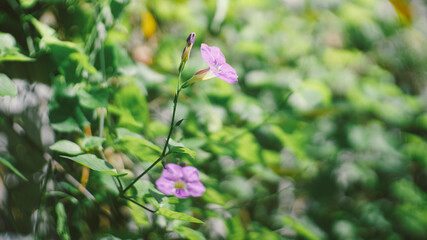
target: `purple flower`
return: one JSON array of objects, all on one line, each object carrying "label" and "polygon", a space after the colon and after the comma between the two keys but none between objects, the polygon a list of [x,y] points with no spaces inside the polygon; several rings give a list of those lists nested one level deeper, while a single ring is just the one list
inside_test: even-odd
[{"label": "purple flower", "polygon": [[209,64],[209,68],[215,76],[229,83],[233,83],[237,82],[238,75],[233,67],[226,63],[226,60],[220,49],[217,47],[210,47],[206,44],[202,44],[201,46],[201,50],[202,58]]},{"label": "purple flower", "polygon": [[200,197],[206,190],[202,183],[199,180],[199,176],[198,171],[195,167],[189,166],[182,167],[178,165],[174,164],[167,164],[165,169],[162,172],[162,176],[156,181],[156,185],[159,190],[163,193],[167,195],[171,195],[172,194],[179,198],[186,198],[190,196],[196,197]]}]

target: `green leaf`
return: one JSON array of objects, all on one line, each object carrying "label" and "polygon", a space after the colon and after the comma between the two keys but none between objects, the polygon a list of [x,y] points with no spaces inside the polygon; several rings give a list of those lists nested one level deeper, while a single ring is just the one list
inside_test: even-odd
[{"label": "green leaf", "polygon": [[86,137],[82,142],[83,147],[88,149],[97,147],[101,145],[106,140],[103,138],[95,136],[90,136],[92,137]]},{"label": "green leaf", "polygon": [[185,147],[182,143],[178,143],[170,139],[169,144],[169,146],[168,146],[171,153],[185,154],[186,155],[193,159],[195,158],[196,152],[190,149]]},{"label": "green leaf", "polygon": [[258,163],[260,160],[260,146],[255,137],[252,133],[248,132],[247,133],[240,135],[235,141],[236,145],[235,150],[238,156],[243,159],[246,163]]},{"label": "green leaf", "polygon": [[89,61],[89,59],[87,55],[81,52],[74,52],[76,53],[71,53],[69,56],[70,59],[75,61],[79,63],[81,67],[82,67],[86,70],[91,74],[95,74],[97,72],[96,68],[91,65]]},{"label": "green leaf", "polygon": [[10,169],[17,175],[23,179],[23,180],[28,181],[28,179],[17,169],[8,161],[5,159],[1,157],[0,158],[0,163],[1,163]]},{"label": "green leaf", "polygon": [[81,132],[81,130],[79,126],[75,120],[72,118],[70,117],[65,120],[66,121],[55,123],[51,123],[52,128],[57,131],[60,132],[68,133],[75,132]]},{"label": "green leaf", "polygon": [[176,125],[177,127],[181,125],[184,120],[185,119],[182,119],[178,121],[175,123],[175,127]]},{"label": "green leaf", "polygon": [[228,231],[228,239],[230,239],[241,240],[246,239],[246,231],[240,218],[238,215],[236,215],[229,219],[227,219],[226,224]]},{"label": "green leaf", "polygon": [[118,148],[123,151],[125,151],[129,153],[134,155],[140,159],[144,161],[152,162],[158,158],[162,151],[159,147],[147,140],[132,136],[124,136],[115,144],[117,148]]},{"label": "green leaf", "polygon": [[126,127],[126,128],[131,130],[132,131],[138,132],[142,130],[144,126],[143,122],[136,121],[130,112],[130,111],[124,108],[120,108],[110,104],[107,109],[107,110],[110,114],[119,116],[118,126],[121,127]]},{"label": "green leaf", "polygon": [[63,41],[51,36],[43,37],[43,38],[40,44],[41,48],[46,49],[52,56],[54,61],[59,64],[58,69],[64,76],[67,81],[80,81],[78,73],[82,68],[86,70],[91,74],[96,73],[96,69],[90,64],[89,58],[84,52],[83,48],[79,45],[73,42]]},{"label": "green leaf", "polygon": [[55,209],[57,216],[57,229],[56,227],[57,232],[61,239],[66,240],[67,240],[71,239],[68,227],[67,220],[67,216],[63,203],[59,201],[56,205]]},{"label": "green leaf", "polygon": [[227,202],[224,195],[223,195],[214,189],[207,186],[206,191],[202,196],[202,199],[207,202],[217,204],[223,206],[227,203]]},{"label": "green leaf", "polygon": [[37,30],[42,37],[55,37],[56,35],[56,33],[54,29],[43,23],[42,23],[35,18],[33,16],[30,20],[31,22]]},{"label": "green leaf", "polygon": [[101,107],[107,107],[108,103],[108,92],[104,90],[100,90],[91,92],[89,93],[83,90],[79,90],[77,94],[79,99],[79,103],[83,106],[88,108],[93,109]]},{"label": "green leaf", "polygon": [[17,90],[15,86],[8,76],[2,73],[0,73],[0,96],[11,96],[13,97],[17,95]]},{"label": "green leaf", "polygon": [[142,136],[126,128],[117,128],[116,131],[118,139],[120,139],[124,137],[125,136],[129,136],[138,138],[142,139]]},{"label": "green leaf", "polygon": [[284,224],[290,227],[294,230],[301,236],[302,236],[306,239],[311,240],[319,240],[322,239],[317,236],[309,229],[301,223],[296,221],[290,217],[289,216],[285,216],[284,219]]},{"label": "green leaf", "polygon": [[29,8],[34,6],[37,1],[38,0],[19,0],[20,4],[23,8]]},{"label": "green leaf", "polygon": [[8,50],[13,49],[16,47],[16,41],[14,37],[10,34],[9,33],[5,33],[1,32],[0,35],[0,52],[2,53]]},{"label": "green leaf", "polygon": [[74,155],[81,154],[82,152],[81,148],[75,143],[68,140],[60,140],[58,141],[49,147],[52,150],[60,153],[64,153],[70,155]]},{"label": "green leaf", "polygon": [[183,226],[179,226],[174,228],[174,231],[179,234],[183,237],[190,240],[204,240],[206,239],[201,232],[197,231],[187,227]]},{"label": "green leaf", "polygon": [[19,52],[19,48],[16,47],[16,41],[14,37],[10,34],[6,33],[1,33],[0,31],[0,62],[7,61],[18,61],[22,62],[29,61],[34,61],[35,59],[26,56]]},{"label": "green leaf", "polygon": [[151,189],[148,189],[149,194],[153,197],[155,198],[155,199],[159,204],[162,203],[163,199],[167,197],[166,196],[162,194],[158,193],[158,192]]},{"label": "green leaf", "polygon": [[151,224],[146,213],[144,209],[137,205],[129,201],[127,201],[128,206],[130,209],[130,213],[133,220],[136,224],[149,227]]},{"label": "green leaf", "polygon": [[109,163],[104,160],[99,158],[92,154],[82,154],[84,155],[79,155],[74,157],[66,156],[61,156],[61,157],[72,160],[93,170],[104,173],[114,176],[118,176],[122,174],[118,174],[116,169]]},{"label": "green leaf", "polygon": [[145,125],[148,123],[149,115],[148,107],[146,98],[141,92],[137,85],[131,85],[124,87],[120,88],[115,94],[114,99],[114,106],[121,110],[117,112],[120,116],[119,126],[124,127],[134,130],[126,126],[126,122],[137,122]]},{"label": "green leaf", "polygon": [[9,52],[1,56],[0,57],[0,62],[9,61],[20,62],[24,62],[35,61],[35,59],[33,58],[28,57],[18,52]]},{"label": "green leaf", "polygon": [[195,158],[196,152],[188,148],[182,147],[173,147],[171,150],[172,153],[184,154],[188,156],[193,159]]},{"label": "green leaf", "polygon": [[167,218],[174,219],[191,222],[196,223],[204,223],[204,222],[198,219],[183,213],[178,212],[170,210],[170,209],[160,207],[156,213],[157,215],[161,215],[166,217]]}]

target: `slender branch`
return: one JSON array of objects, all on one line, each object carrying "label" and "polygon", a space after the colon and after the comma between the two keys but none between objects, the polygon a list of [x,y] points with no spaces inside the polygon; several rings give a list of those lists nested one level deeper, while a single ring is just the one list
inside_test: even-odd
[{"label": "slender branch", "polygon": [[142,173],[137,177],[124,189],[119,193],[122,197],[128,200],[149,211],[153,212],[153,211],[140,204],[135,201],[124,195],[126,191],[130,189],[136,182],[151,170],[154,166],[160,162],[162,162],[163,168],[166,168],[163,159],[170,153],[167,153],[167,148],[175,126],[175,118],[178,101],[179,95],[182,89],[181,82],[181,75],[189,56],[191,48],[194,43],[195,34],[191,33],[187,40],[187,44],[183,51],[180,65],[178,69],[178,79],[176,91],[173,102],[173,106],[172,117],[170,123],[170,127],[169,132],[167,137],[161,154],[159,158],[153,163]]},{"label": "slender branch", "polygon": [[132,181],[122,192],[123,193],[124,193],[129,189],[141,178],[149,171],[159,162],[165,157],[163,155],[160,157],[152,164],[141,174]]},{"label": "slender branch", "polygon": [[152,210],[139,203],[131,198],[128,197],[124,195],[122,195],[122,197],[129,201],[130,201],[135,204],[150,212],[154,213],[157,211],[153,210]]},{"label": "slender branch", "polygon": [[157,164],[161,161],[164,168],[165,168],[165,166],[162,160],[168,155],[166,152],[168,145],[170,139],[174,129],[175,123],[175,118],[178,101],[178,99],[181,89],[180,83],[181,81],[181,70],[179,73],[176,93],[174,97],[173,103],[174,103],[171,122],[170,123],[170,127],[168,135],[161,154],[159,158],[152,164],[142,173],[131,182],[122,192],[123,193],[124,193],[128,190],[141,178]]},{"label": "slender branch", "polygon": [[64,168],[60,165],[57,161],[53,160],[52,163],[56,170],[57,170],[60,172],[64,173],[65,177],[65,179],[69,182],[81,192],[84,196],[90,200],[95,201],[95,197],[78,181],[72,176],[69,173],[65,172]]},{"label": "slender branch", "polygon": [[117,177],[118,185],[119,183],[119,189],[121,193],[123,190],[123,186],[120,179]]},{"label": "slender branch", "polygon": [[163,156],[166,154],[166,150],[173,131],[174,130],[175,122],[176,109],[177,107],[178,99],[181,89],[177,89],[174,99],[174,104],[173,108],[172,117],[170,124],[170,128],[169,133],[166,140],[162,153],[162,157]]}]

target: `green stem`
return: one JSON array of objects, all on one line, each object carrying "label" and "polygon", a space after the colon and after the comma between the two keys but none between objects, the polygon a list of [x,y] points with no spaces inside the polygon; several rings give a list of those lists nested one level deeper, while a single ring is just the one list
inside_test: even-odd
[{"label": "green stem", "polygon": [[146,210],[150,212],[154,213],[157,211],[148,208],[141,204],[131,198],[128,197],[124,195],[122,195],[122,197],[129,201],[130,201]]},{"label": "green stem", "polygon": [[181,89],[180,83],[181,81],[181,70],[179,73],[176,93],[174,97],[173,103],[174,103],[171,122],[170,123],[170,127],[168,135],[161,154],[159,158],[153,163],[142,173],[131,182],[122,192],[123,194],[128,190],[141,178],[157,164],[161,161],[162,161],[163,168],[165,168],[165,166],[162,160],[168,155],[166,152],[168,145],[170,139],[174,129],[175,123],[175,118],[178,101],[178,99]]},{"label": "green stem", "polygon": [[178,99],[181,89],[179,88],[178,87],[174,98],[174,104],[173,108],[172,117],[170,124],[170,128],[169,133],[166,140],[162,153],[162,157],[163,156],[167,153],[166,152],[168,145],[170,139],[173,131],[174,130],[175,122],[176,109],[177,107]]},{"label": "green stem", "polygon": [[163,159],[164,156],[162,155],[152,164],[141,174],[132,181],[122,192],[123,193],[124,193],[129,189],[142,177],[149,171],[159,162]]}]

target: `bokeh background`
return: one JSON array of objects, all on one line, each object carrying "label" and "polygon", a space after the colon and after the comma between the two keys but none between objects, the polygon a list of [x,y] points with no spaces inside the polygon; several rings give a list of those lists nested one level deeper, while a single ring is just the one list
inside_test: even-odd
[{"label": "bokeh background", "polygon": [[[1,162],[0,207],[0,239],[361,239],[427,239],[427,2],[420,0],[103,0],[1,0],[0,5],[0,157]],[[179,100],[177,119],[185,119],[172,138],[197,153],[168,157],[167,162],[181,161],[198,168],[207,190],[203,197],[183,199],[159,196],[153,184],[162,171],[159,165],[135,185],[134,192],[139,202],[151,207],[158,205],[200,219],[203,224],[173,219],[173,217],[153,214],[121,198],[111,176],[101,172],[89,171],[48,147],[62,139],[74,142],[85,152],[105,157],[117,170],[128,173],[122,180],[128,183],[160,155],[150,142],[162,149],[169,128],[181,52],[191,31],[198,35],[182,78],[187,79],[206,66],[200,55],[200,43],[219,47],[239,75],[239,82],[233,85],[214,79],[198,83],[183,91]],[[76,187],[81,181],[89,193],[80,192]],[[85,140],[91,136],[100,136],[95,143]]]}]

